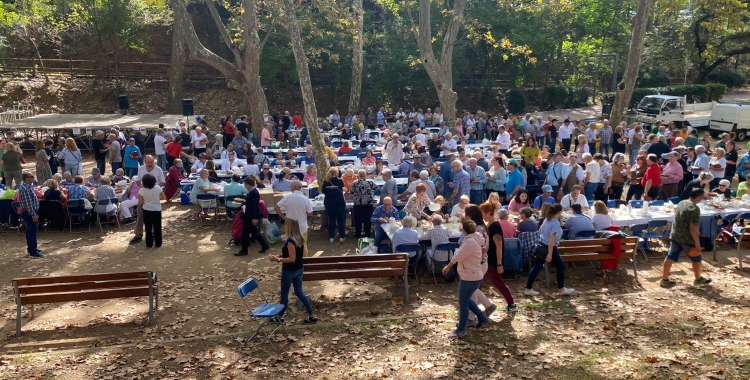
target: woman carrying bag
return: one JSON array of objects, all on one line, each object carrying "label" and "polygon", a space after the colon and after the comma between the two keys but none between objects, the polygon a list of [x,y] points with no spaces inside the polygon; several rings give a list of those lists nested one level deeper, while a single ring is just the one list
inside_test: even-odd
[{"label": "woman carrying bag", "polygon": [[545,218],[540,228],[540,244],[534,249],[535,263],[529,274],[524,295],[531,296],[536,296],[541,293],[533,290],[533,285],[537,276],[542,269],[545,263],[551,263],[555,265],[559,295],[570,295],[574,293],[574,289],[564,287],[565,265],[560,256],[557,249],[562,236],[562,229],[560,220],[563,208],[559,203],[549,207],[546,213]]},{"label": "woman carrying bag", "polygon": [[78,148],[73,138],[67,138],[65,141],[65,148],[61,151],[57,157],[59,161],[60,160],[64,161],[64,172],[70,172],[74,178],[75,177],[80,174],[83,175],[81,160],[82,160],[81,152]]}]

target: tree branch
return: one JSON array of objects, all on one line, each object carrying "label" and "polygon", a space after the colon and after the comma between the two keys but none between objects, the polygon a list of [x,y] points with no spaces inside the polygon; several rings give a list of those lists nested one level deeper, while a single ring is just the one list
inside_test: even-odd
[{"label": "tree branch", "polygon": [[466,1],[467,0],[455,0],[450,16],[451,17],[444,38],[441,53],[440,66],[448,80],[452,83],[452,63],[453,49],[456,42],[457,36],[462,23]]},{"label": "tree branch", "polygon": [[211,14],[213,20],[216,26],[219,30],[227,46],[233,53],[237,62],[241,62],[241,57],[239,49],[237,45],[233,41],[229,35],[225,25],[223,23],[214,3],[214,0],[204,0]]},{"label": "tree branch", "polygon": [[273,25],[271,29],[267,33],[264,37],[260,44],[259,50],[261,53],[263,49],[271,34],[272,35],[274,33],[275,29],[275,25]]},{"label": "tree branch", "polygon": [[701,78],[706,78],[710,72],[712,72],[717,67],[725,62],[730,58],[737,55],[745,54],[750,53],[750,46],[744,46],[727,52],[723,54],[701,72]]}]

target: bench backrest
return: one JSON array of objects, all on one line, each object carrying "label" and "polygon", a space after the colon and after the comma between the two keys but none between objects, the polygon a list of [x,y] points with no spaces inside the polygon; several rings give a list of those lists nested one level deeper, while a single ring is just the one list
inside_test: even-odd
[{"label": "bench backrest", "polygon": [[17,278],[12,281],[16,295],[22,305],[103,299],[144,296],[149,296],[151,291],[151,285],[156,285],[157,279],[155,272],[127,272],[125,273],[111,273],[31,278]]},{"label": "bench backrest", "polygon": [[379,277],[402,276],[406,273],[409,258],[408,254],[396,254],[361,255],[349,256],[337,256],[307,257],[303,258],[304,271],[303,280],[308,281],[335,279],[341,279]]},{"label": "bench backrest", "polygon": [[[614,258],[611,254],[614,248],[614,244],[612,239],[583,239],[581,240],[569,240],[561,241],[558,247],[558,251],[564,261],[584,261],[608,259]],[[635,257],[635,251],[638,238],[633,236],[619,238],[621,249],[621,259],[629,259]]]}]

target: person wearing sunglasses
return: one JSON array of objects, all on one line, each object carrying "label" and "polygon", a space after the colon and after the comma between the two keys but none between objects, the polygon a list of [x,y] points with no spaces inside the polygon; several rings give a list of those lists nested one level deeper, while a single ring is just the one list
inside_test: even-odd
[{"label": "person wearing sunglasses", "polygon": [[258,177],[260,181],[264,184],[268,185],[272,185],[275,181],[275,177],[274,173],[270,170],[270,168],[268,164],[264,164],[259,174],[258,172]]}]

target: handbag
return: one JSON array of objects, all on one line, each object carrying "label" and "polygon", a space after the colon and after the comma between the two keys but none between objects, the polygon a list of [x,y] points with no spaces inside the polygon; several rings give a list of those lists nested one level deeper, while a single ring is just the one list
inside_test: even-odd
[{"label": "handbag", "polygon": [[452,283],[456,280],[457,276],[458,278],[457,265],[453,265],[445,275],[443,275],[443,279],[448,283]]},{"label": "handbag", "polygon": [[548,248],[541,244],[539,244],[534,247],[533,254],[533,256],[538,259],[547,261],[546,260],[546,259],[548,255]]}]

